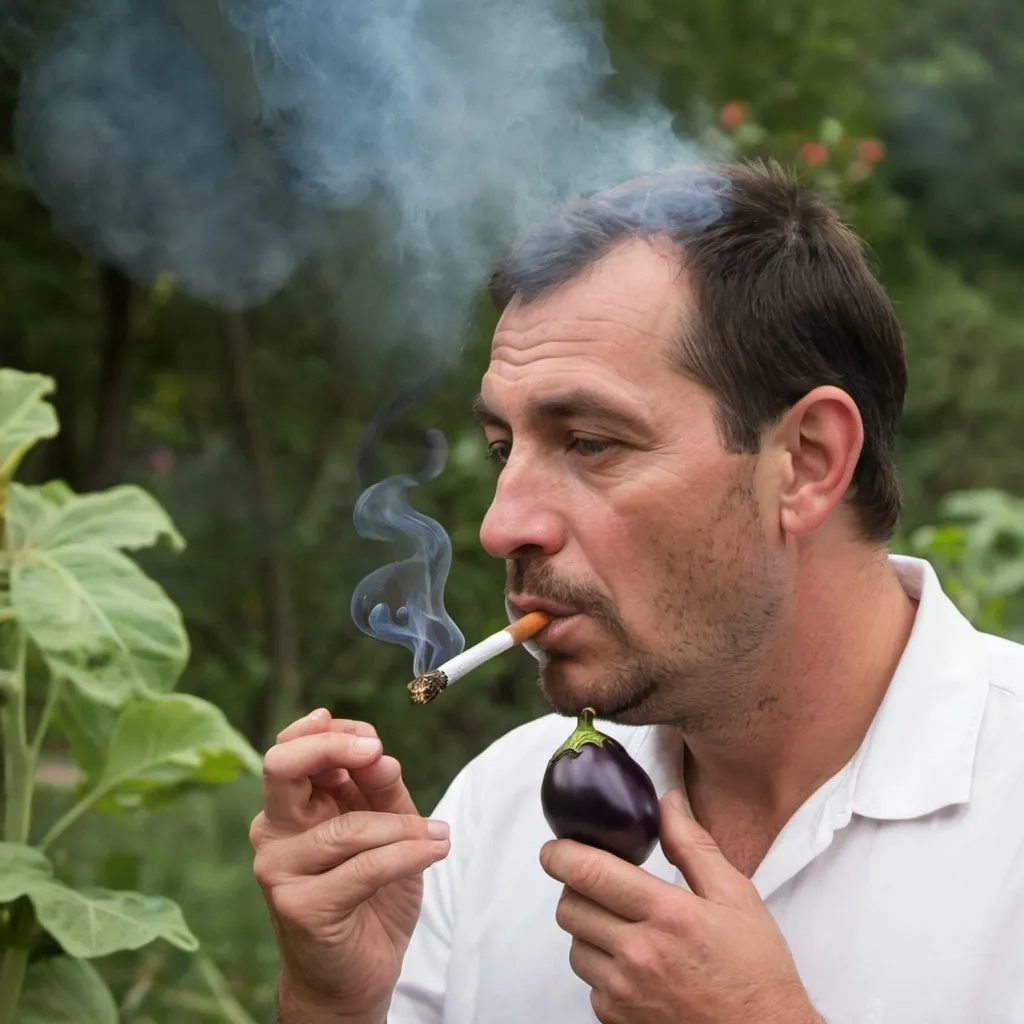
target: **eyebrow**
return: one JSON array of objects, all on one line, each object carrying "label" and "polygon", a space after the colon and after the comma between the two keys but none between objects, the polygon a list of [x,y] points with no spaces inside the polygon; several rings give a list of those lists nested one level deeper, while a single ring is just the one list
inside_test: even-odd
[{"label": "eyebrow", "polygon": [[[601,398],[588,391],[579,389],[528,401],[526,410],[528,418],[542,420],[590,419],[609,426],[614,426],[635,434],[649,434],[652,430],[643,418],[609,404]],[[473,416],[481,427],[508,428],[508,422],[486,403],[482,395],[477,395],[472,406]]]}]

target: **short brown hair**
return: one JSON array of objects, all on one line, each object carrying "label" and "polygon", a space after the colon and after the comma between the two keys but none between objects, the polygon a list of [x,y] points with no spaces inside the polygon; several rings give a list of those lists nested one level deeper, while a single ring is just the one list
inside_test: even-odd
[{"label": "short brown hair", "polygon": [[823,199],[774,161],[684,168],[638,179],[568,203],[540,228],[524,237],[492,273],[489,293],[500,312],[515,295],[526,303],[564,284],[627,238],[667,235],[678,246],[697,308],[680,336],[679,369],[711,392],[717,403],[719,432],[728,451],[757,452],[763,432],[815,386],[833,385],[846,391],[857,405],[864,425],[864,443],[853,477],[850,498],[862,535],[872,543],[890,541],[900,517],[901,497],[895,450],[907,385],[907,368],[902,333],[891,302],[869,267],[860,241]]}]

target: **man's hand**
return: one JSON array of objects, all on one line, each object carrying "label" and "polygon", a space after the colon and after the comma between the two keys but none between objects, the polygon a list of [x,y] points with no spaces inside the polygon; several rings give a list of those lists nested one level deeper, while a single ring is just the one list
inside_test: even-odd
[{"label": "man's hand", "polygon": [[351,1024],[384,1021],[408,943],[420,912],[424,869],[447,856],[450,846],[445,823],[430,823],[419,814],[403,781],[399,762],[385,754],[371,724],[334,719],[324,710],[297,721],[282,732],[264,759],[263,807],[251,824],[250,837],[255,853],[252,867],[269,906],[280,955],[279,1012],[282,1024]]},{"label": "man's hand", "polygon": [[654,877],[646,871],[605,852],[568,840],[552,840],[541,849],[542,869],[565,886],[555,917],[560,927],[573,936],[569,959],[572,970],[592,988],[591,1003],[601,1024],[821,1024],[821,1019],[812,1008],[784,939],[752,883],[726,860],[709,834],[690,818],[677,791],[662,799],[662,846],[669,861],[679,868],[693,892]]}]

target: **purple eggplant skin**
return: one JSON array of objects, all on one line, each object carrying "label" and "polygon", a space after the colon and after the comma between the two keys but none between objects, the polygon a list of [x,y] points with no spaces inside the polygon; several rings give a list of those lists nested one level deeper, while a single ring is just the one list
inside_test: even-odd
[{"label": "purple eggplant skin", "polygon": [[544,816],[556,837],[570,839],[607,851],[637,866],[644,864],[657,845],[660,833],[660,810],[658,796],[651,778],[618,741],[596,729],[593,724],[594,709],[587,708],[580,714],[575,730],[550,758],[542,781],[541,800]]}]

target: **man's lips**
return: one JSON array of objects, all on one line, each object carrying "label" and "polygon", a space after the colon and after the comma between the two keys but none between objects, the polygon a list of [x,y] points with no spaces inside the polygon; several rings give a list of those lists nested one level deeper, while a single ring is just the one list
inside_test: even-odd
[{"label": "man's lips", "polygon": [[538,598],[534,598],[524,595],[508,595],[508,601],[514,613],[519,617],[534,611],[542,611],[556,619],[565,618],[579,614],[579,609]]},{"label": "man's lips", "polygon": [[579,609],[543,599],[529,597],[525,595],[508,595],[508,602],[513,614],[518,618],[533,611],[542,611],[552,616],[552,620],[532,637],[532,642],[543,648],[556,647],[568,640],[581,618],[581,613]]}]

